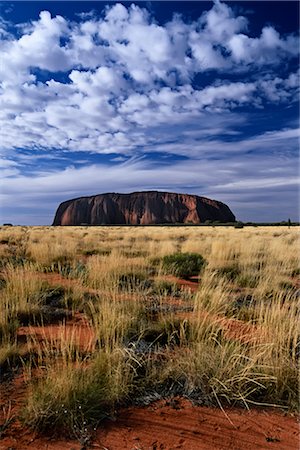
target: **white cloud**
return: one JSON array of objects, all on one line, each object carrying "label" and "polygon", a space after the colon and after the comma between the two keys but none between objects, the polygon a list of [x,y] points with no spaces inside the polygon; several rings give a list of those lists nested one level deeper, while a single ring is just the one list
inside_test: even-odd
[{"label": "white cloud", "polygon": [[263,28],[260,38],[252,38],[242,34],[233,35],[228,42],[226,46],[231,52],[232,58],[233,61],[239,64],[245,63],[246,64],[251,64],[262,65],[276,63],[280,57],[284,57],[290,55],[297,55],[298,51],[298,40],[295,36],[290,36],[286,39],[282,39],[277,31],[273,27],[269,26]]},{"label": "white cloud", "polygon": [[204,27],[204,31],[209,35],[214,42],[221,43],[225,41],[233,35],[238,33],[241,31],[246,30],[247,26],[247,19],[241,16],[235,17],[232,9],[224,3],[222,3],[218,0],[217,0],[211,10],[207,12],[201,17],[200,22]]},{"label": "white cloud", "polygon": [[68,70],[68,63],[64,49],[60,44],[60,38],[68,34],[68,26],[66,21],[63,17],[59,16],[52,18],[48,11],[41,11],[39,20],[33,23],[31,28],[28,32],[23,34],[19,39],[10,39],[2,43],[1,65],[0,78],[5,81],[5,85],[13,85],[17,82],[34,81],[35,77],[30,76],[30,68],[35,67],[52,71]]},{"label": "white cloud", "polygon": [[[174,125],[195,122],[205,123],[203,115],[217,114],[244,105],[262,107],[263,101],[278,102],[289,101],[297,89],[297,76],[292,74],[284,81],[275,75],[256,81],[221,82],[198,88],[192,87],[191,81],[198,72],[214,69],[222,72],[240,70],[242,64],[259,64],[279,62],[281,57],[295,54],[295,39],[292,35],[283,39],[272,27],[263,28],[260,38],[251,38],[241,32],[247,31],[247,21],[243,16],[236,17],[230,7],[217,1],[210,11],[203,14],[198,20],[187,25],[178,15],[163,26],[156,23],[146,10],[134,5],[127,8],[119,3],[107,8],[103,18],[93,16],[83,17],[79,23],[73,23],[60,16],[52,18],[49,12],[41,11],[39,20],[23,27],[23,34],[18,38],[4,38],[1,45],[2,55],[0,75],[0,121],[3,132],[0,143],[4,149],[15,148],[57,148],[98,152],[133,151],[137,125],[150,130],[165,124]],[[54,72],[69,72],[68,81],[60,82],[52,80],[38,81],[36,69]],[[117,138],[118,132],[127,134],[126,143]],[[161,86],[158,80],[163,80],[165,85]],[[176,77],[182,81],[176,85]]]},{"label": "white cloud", "polygon": [[[76,71],[71,72],[72,83],[64,87],[62,83],[52,82],[45,84],[25,84],[19,88],[6,90],[0,98],[1,144],[3,149],[20,148],[59,148],[63,149],[92,151],[97,153],[122,152],[134,152],[139,145],[149,145],[157,127],[165,126],[165,132],[169,130],[171,140],[178,127],[200,130],[205,135],[208,122],[212,130],[217,115],[243,105],[260,106],[263,100],[273,102],[290,101],[296,99],[295,93],[296,89],[292,74],[286,81],[278,78],[245,83],[241,82],[218,84],[196,90],[189,85],[173,88],[167,87],[157,88],[145,93],[138,93],[125,88],[127,82],[122,80],[117,71],[113,72],[111,68],[100,68],[93,73]],[[231,124],[219,130],[222,135],[232,131],[238,117],[231,113]],[[126,134],[126,145],[121,144],[118,133]],[[143,135],[143,139],[137,139],[137,125]],[[112,89],[120,94],[111,93]],[[141,129],[147,129],[147,134]]]}]

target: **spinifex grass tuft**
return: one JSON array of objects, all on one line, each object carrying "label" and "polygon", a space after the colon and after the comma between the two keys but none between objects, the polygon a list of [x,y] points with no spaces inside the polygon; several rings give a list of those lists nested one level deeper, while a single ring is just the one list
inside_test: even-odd
[{"label": "spinifex grass tuft", "polygon": [[27,400],[26,406],[23,412],[23,419],[26,424],[40,431],[58,430],[65,429],[70,434],[74,436],[81,426],[86,432],[89,427],[94,427],[103,419],[113,414],[115,404],[127,397],[132,377],[130,365],[126,363],[126,359],[122,351],[116,348],[112,353],[99,352],[88,366],[85,361],[75,365],[70,362],[62,362],[58,360],[49,361],[45,376],[36,382],[32,383]]}]

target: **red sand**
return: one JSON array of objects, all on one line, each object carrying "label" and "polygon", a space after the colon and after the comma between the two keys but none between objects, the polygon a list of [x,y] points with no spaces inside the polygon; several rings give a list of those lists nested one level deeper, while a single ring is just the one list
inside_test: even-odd
[{"label": "red sand", "polygon": [[63,324],[55,325],[57,324],[52,324],[40,326],[19,327],[17,334],[17,338],[19,342],[27,342],[28,348],[33,349],[36,342],[38,346],[43,342],[54,345],[59,342],[57,341],[66,340],[71,343],[82,351],[89,352],[95,348],[96,342],[96,336],[93,328],[87,319],[84,314],[76,313],[75,317]]},{"label": "red sand", "polygon": [[168,406],[168,402],[161,402],[146,408],[132,408],[122,411],[115,423],[107,424],[102,430],[97,433],[97,441],[105,448],[110,450],[133,449],[173,449],[200,450],[205,449],[222,450],[229,449],[242,450],[265,449],[298,449],[298,441],[299,431],[296,419],[290,416],[285,416],[276,412],[253,410],[249,412],[237,409],[226,410],[227,417],[220,409],[204,407],[196,407],[186,400],[179,400]]},{"label": "red sand", "polygon": [[[173,450],[177,449],[194,450],[251,450],[255,449],[298,450],[299,430],[296,417],[285,416],[281,413],[273,411],[257,410],[246,411],[237,409],[226,409],[226,414],[219,409],[193,406],[189,401],[179,399],[172,402],[161,401],[147,407],[135,407],[124,409],[118,413],[118,418],[114,421],[107,421],[101,425],[94,435],[90,448],[106,450]],[[38,450],[42,449],[55,450],[71,449],[76,450],[82,448],[78,442],[64,440],[39,437],[15,425],[0,444],[0,450],[14,449],[19,450]]]}]

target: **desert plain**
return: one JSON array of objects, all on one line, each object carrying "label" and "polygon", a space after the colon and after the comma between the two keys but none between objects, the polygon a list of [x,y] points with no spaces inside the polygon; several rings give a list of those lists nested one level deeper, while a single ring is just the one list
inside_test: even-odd
[{"label": "desert plain", "polygon": [[0,227],[0,267],[0,360],[1,374],[0,397],[0,449],[133,449],[137,450],[160,449],[297,449],[299,441],[298,414],[299,325],[299,227],[273,227],[179,226],[121,227],[117,226],[37,227]]}]

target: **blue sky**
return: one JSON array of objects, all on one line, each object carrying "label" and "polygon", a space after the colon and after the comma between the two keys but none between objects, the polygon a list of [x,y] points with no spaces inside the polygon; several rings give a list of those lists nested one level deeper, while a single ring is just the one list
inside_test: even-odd
[{"label": "blue sky", "polygon": [[265,221],[298,220],[299,134],[299,77],[298,66],[299,44],[298,31],[299,3],[283,1],[253,2],[79,2],[23,2],[0,2],[0,138],[2,178],[0,197],[1,207],[1,222],[30,225],[51,223],[57,206],[60,202],[71,198],[105,192],[129,192],[139,190],[159,190],[192,193],[220,200],[228,204],[239,219],[245,221]]}]

